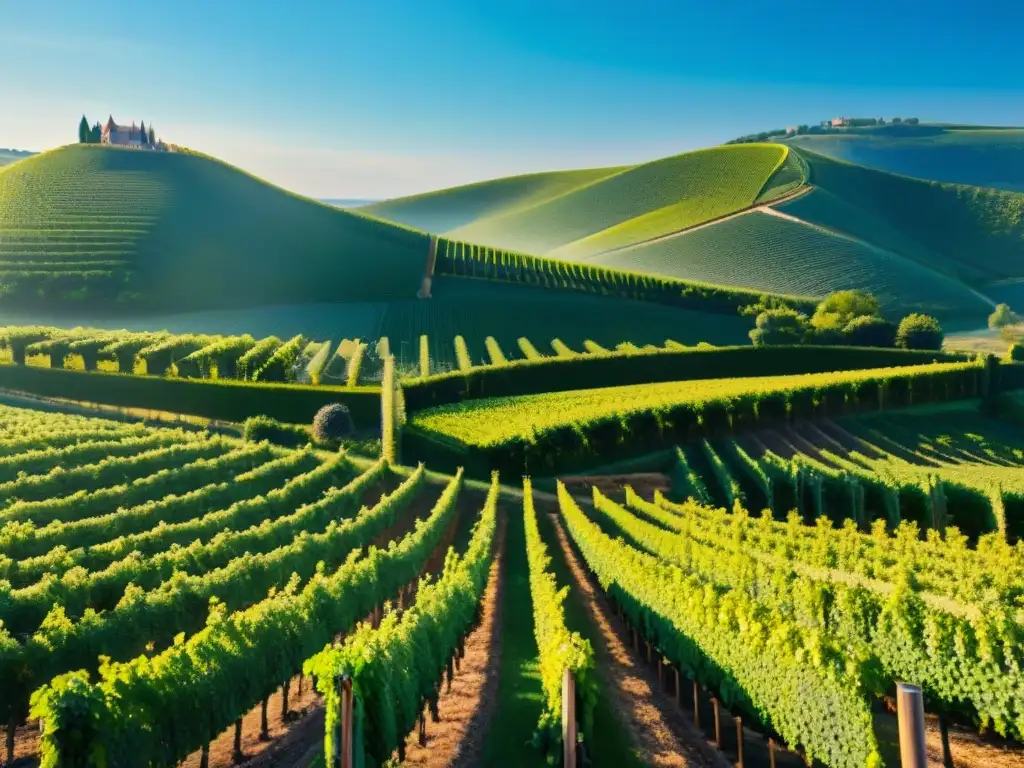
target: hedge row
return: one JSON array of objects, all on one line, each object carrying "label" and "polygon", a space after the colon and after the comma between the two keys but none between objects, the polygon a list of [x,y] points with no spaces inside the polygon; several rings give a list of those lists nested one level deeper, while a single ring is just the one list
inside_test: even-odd
[{"label": "hedge row", "polygon": [[263,415],[288,423],[311,423],[316,412],[324,405],[337,402],[347,405],[357,428],[378,428],[380,421],[380,396],[378,388],[341,388],[317,386],[261,384],[224,380],[204,380],[151,377],[16,365],[0,365],[0,387],[45,397],[53,397],[125,407],[159,410],[239,423],[252,416]]},{"label": "hedge row", "polygon": [[461,465],[473,477],[485,477],[493,471],[544,476],[583,471],[599,464],[628,459],[700,438],[718,438],[749,429],[823,418],[833,418],[852,413],[882,410],[978,397],[1006,388],[1024,385],[1024,366],[996,366],[991,359],[988,363],[964,364],[938,371],[873,376],[867,371],[863,379],[826,384],[813,384],[778,390],[767,390],[625,415],[614,414],[586,424],[570,424],[525,438],[518,437],[490,448],[471,449],[456,439],[409,424],[402,433],[406,461],[428,461],[435,470],[450,471]]},{"label": "hedge row", "polygon": [[556,357],[515,361],[500,365],[477,367],[468,371],[457,370],[434,376],[405,381],[403,390],[407,412],[474,399],[670,381],[782,375],[918,365],[934,362],[964,361],[965,355],[928,351],[912,351],[897,349],[824,346],[791,346],[761,347],[743,346],[706,349],[676,349],[597,354],[568,358]]}]

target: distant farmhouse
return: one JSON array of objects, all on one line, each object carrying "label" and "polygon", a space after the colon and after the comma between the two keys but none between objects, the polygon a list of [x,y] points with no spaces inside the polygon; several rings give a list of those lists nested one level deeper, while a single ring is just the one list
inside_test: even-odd
[{"label": "distant farmhouse", "polygon": [[119,125],[111,115],[104,126],[98,122],[91,126],[84,115],[79,125],[79,139],[80,143],[100,144],[119,147],[159,151],[174,151],[172,147],[157,139],[152,123],[147,130],[144,120],[138,127],[133,120],[131,125]]}]

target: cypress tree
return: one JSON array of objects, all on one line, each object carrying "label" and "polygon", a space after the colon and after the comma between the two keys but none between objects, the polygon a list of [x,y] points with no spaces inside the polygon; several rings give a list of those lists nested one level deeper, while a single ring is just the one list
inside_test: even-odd
[{"label": "cypress tree", "polygon": [[143,120],[140,127],[140,139],[142,144],[145,145],[149,143],[147,131]]},{"label": "cypress tree", "polygon": [[84,143],[89,143],[90,133],[90,128],[87,119],[83,114],[79,126],[79,143],[86,144]]}]

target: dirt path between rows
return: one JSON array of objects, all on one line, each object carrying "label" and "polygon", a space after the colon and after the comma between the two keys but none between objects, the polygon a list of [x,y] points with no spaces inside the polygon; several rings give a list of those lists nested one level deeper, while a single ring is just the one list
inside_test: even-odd
[{"label": "dirt path between rows", "polygon": [[440,722],[434,723],[428,719],[426,730],[426,745],[421,747],[416,730],[406,738],[406,758],[403,764],[439,768],[453,767],[466,768],[479,765],[483,740],[497,704],[498,672],[502,646],[501,600],[505,573],[505,550],[503,533],[499,532],[498,554],[491,566],[487,587],[482,599],[480,625],[466,638],[465,653],[449,687],[443,686],[438,705]]},{"label": "dirt path between rows", "polygon": [[730,765],[721,755],[708,747],[703,737],[688,724],[682,714],[660,689],[655,675],[643,667],[631,654],[624,639],[613,625],[610,607],[603,595],[594,586],[574,551],[558,515],[551,513],[550,518],[563,556],[574,580],[571,587],[583,596],[593,628],[590,637],[594,649],[597,674],[602,678],[604,688],[614,699],[613,709],[618,712],[645,764],[659,768],[697,767],[702,768],[725,768]]}]

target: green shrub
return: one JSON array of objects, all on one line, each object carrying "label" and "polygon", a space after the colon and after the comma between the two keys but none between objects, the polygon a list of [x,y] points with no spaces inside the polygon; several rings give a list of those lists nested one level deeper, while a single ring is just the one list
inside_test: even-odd
[{"label": "green shrub", "polygon": [[831,293],[820,303],[811,319],[811,323],[814,328],[821,330],[842,330],[852,321],[859,317],[879,316],[881,311],[879,301],[872,294],[859,290],[847,290]]},{"label": "green shrub", "polygon": [[355,429],[353,421],[348,407],[340,403],[331,403],[320,408],[313,419],[312,434],[316,442],[326,444],[351,436]]},{"label": "green shrub", "polygon": [[1000,328],[1021,322],[1021,317],[1009,307],[1006,303],[997,305],[995,311],[988,317],[988,327],[992,329]]},{"label": "green shrub", "polygon": [[896,344],[899,348],[922,350],[941,350],[944,339],[944,334],[938,320],[930,316],[916,313],[907,316],[901,322],[897,331]]},{"label": "green shrub", "polygon": [[1007,351],[1007,360],[1014,362],[1024,362],[1024,344],[1012,344]]},{"label": "green shrub", "polygon": [[286,447],[298,447],[310,443],[310,433],[302,426],[283,423],[267,416],[260,415],[247,418],[243,424],[243,435],[246,440],[254,442],[268,441],[275,444]]},{"label": "green shrub", "polygon": [[792,345],[802,343],[808,334],[809,328],[807,316],[791,309],[775,309],[765,311],[757,316],[755,329],[751,331],[749,335],[754,346]]},{"label": "green shrub", "polygon": [[896,344],[897,326],[893,323],[878,316],[860,316],[850,321],[844,329],[843,333],[848,344],[852,346],[893,348]]}]

